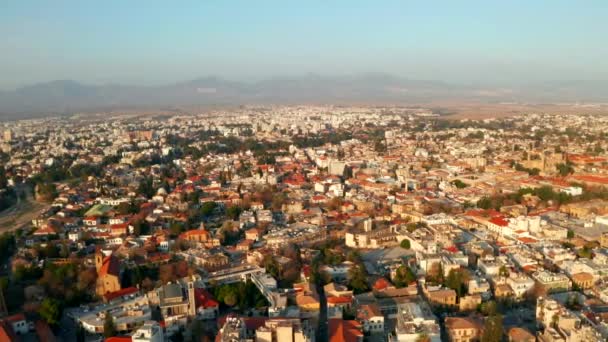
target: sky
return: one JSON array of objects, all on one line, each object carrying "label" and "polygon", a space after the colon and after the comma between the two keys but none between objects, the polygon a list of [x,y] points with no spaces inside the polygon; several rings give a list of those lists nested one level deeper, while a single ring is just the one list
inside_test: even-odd
[{"label": "sky", "polygon": [[0,8],[0,89],[11,89],[32,83],[69,79],[92,84],[113,83],[148,85],[176,82],[212,75],[238,81],[303,75],[309,73],[331,76],[378,72],[411,79],[440,80],[457,83],[520,83],[553,80],[608,80],[608,0],[510,0],[506,1],[480,0],[361,1],[343,0],[272,1],[268,0],[182,0],[178,1],[134,0],[83,1],[79,0],[4,0]]}]

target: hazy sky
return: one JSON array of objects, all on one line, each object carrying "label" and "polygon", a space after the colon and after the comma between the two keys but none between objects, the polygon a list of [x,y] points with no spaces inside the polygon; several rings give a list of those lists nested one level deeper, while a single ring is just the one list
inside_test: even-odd
[{"label": "hazy sky", "polygon": [[575,79],[608,79],[608,0],[485,0],[405,1],[309,0],[305,1],[223,0],[163,1],[113,0],[95,1],[73,0],[3,0],[0,6],[0,87],[5,89],[36,82],[60,79],[71,79],[92,83],[157,84],[214,75],[236,80],[243,80],[314,73],[326,75],[341,75],[365,72],[384,72],[415,79],[431,79],[458,82],[500,82]]}]

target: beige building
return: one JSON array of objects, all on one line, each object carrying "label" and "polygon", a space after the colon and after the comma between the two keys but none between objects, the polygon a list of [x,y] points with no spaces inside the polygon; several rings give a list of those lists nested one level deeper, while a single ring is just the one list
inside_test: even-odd
[{"label": "beige building", "polygon": [[468,342],[477,341],[481,334],[482,328],[481,323],[471,318],[463,317],[447,317],[445,320],[445,325],[448,336],[450,342]]},{"label": "beige building", "polygon": [[112,255],[104,257],[104,256],[100,250],[98,250],[95,255],[95,263],[98,276],[96,282],[96,294],[100,296],[117,291],[121,289],[120,280],[120,264],[117,258]]}]

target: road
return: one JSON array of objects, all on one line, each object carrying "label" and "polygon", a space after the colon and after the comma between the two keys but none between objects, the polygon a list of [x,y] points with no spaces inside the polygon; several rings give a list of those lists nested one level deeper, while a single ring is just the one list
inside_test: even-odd
[{"label": "road", "polygon": [[[12,207],[0,212],[0,233],[16,230],[20,228],[25,228],[31,225],[31,221],[38,216],[39,216],[42,211],[48,209],[49,205],[37,202],[33,198],[31,190],[30,188],[24,185],[18,185],[15,190],[18,194],[17,199],[17,203]],[[22,193],[25,193],[25,199],[20,198]]]}]

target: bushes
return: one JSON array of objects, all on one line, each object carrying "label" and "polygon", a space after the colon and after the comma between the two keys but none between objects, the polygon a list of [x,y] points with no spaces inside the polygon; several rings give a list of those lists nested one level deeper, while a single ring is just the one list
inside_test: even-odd
[{"label": "bushes", "polygon": [[237,305],[240,310],[245,310],[251,308],[260,308],[270,305],[266,299],[259,291],[255,285],[250,280],[245,283],[242,282],[233,284],[227,284],[215,287],[212,289],[212,293],[219,302],[226,306],[232,307]]}]

